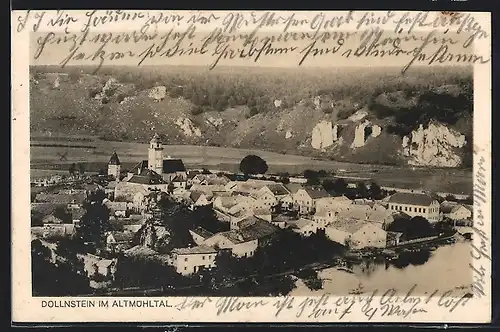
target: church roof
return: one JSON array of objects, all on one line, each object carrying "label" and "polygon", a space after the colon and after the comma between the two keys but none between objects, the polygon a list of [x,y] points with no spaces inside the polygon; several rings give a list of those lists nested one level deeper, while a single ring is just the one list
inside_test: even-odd
[{"label": "church roof", "polygon": [[182,160],[183,159],[166,159],[164,160],[163,161],[163,173],[166,173],[185,172],[186,170],[185,166]]},{"label": "church roof", "polygon": [[163,180],[162,176],[151,170],[147,169],[146,169],[141,172],[141,173],[137,175],[133,175],[128,181],[129,183],[133,183],[150,185],[159,184],[163,183]]},{"label": "church roof", "polygon": [[121,165],[120,161],[116,152],[115,150],[112,154],[108,164],[111,165]]},{"label": "church roof", "polygon": [[157,142],[161,142],[160,136],[156,133],[155,134],[151,140],[150,142],[152,142],[156,143]]},{"label": "church roof", "polygon": [[129,173],[138,174],[142,173],[143,171],[144,170],[148,168],[148,162],[147,160],[143,160],[137,164],[130,170],[129,169]]}]

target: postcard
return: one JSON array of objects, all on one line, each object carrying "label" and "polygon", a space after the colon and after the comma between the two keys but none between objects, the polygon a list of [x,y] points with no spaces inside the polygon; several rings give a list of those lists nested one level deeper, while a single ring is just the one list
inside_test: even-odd
[{"label": "postcard", "polygon": [[237,322],[483,323],[491,320],[491,29],[489,12],[357,11],[187,11],[61,10],[57,11],[12,11],[12,263],[12,321],[20,323],[93,322],[145,322],[164,323]]}]

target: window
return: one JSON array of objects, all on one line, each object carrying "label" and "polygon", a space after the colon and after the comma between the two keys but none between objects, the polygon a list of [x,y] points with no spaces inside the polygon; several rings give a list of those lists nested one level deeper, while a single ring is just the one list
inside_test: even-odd
[{"label": "window", "polygon": [[183,259],[185,260],[183,261],[186,261],[187,263],[188,259],[187,257]]},{"label": "window", "polygon": [[202,260],[205,260],[205,256],[202,256]]},{"label": "window", "polygon": [[426,208],[423,208],[423,213],[426,213]]},{"label": "window", "polygon": [[412,207],[409,207],[409,212],[412,212]]},{"label": "window", "polygon": [[407,207],[405,205],[404,210],[405,211],[407,211]]},{"label": "window", "polygon": [[184,267],[184,270],[187,270],[187,267]]}]

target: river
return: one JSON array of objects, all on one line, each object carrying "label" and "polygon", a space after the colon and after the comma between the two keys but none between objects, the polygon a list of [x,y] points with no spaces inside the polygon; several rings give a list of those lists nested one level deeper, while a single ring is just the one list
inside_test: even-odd
[{"label": "river", "polygon": [[414,293],[416,295],[433,292],[435,290],[451,290],[469,286],[472,282],[472,272],[469,266],[471,258],[470,252],[471,248],[468,242],[458,242],[457,243],[440,247],[433,252],[425,251],[414,254],[409,254],[405,257],[392,261],[379,261],[367,260],[350,266],[352,273],[336,268],[328,268],[318,272],[318,276],[323,280],[323,289],[316,291],[309,290],[300,279],[296,283],[296,288],[289,294],[295,296],[316,295],[327,292],[336,295],[346,295],[352,290],[360,288],[363,293],[370,293],[376,290],[385,290],[393,288],[405,292],[417,284]]}]

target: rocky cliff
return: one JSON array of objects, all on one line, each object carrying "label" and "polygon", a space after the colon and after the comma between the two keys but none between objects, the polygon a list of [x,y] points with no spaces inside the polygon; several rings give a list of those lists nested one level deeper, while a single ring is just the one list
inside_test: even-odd
[{"label": "rocky cliff", "polygon": [[[464,166],[463,161],[471,152],[472,126],[472,113],[463,102],[471,92],[456,84],[442,84],[436,87],[408,90],[391,87],[392,92],[376,91],[366,98],[354,89],[351,95],[344,93],[342,97],[322,91],[292,100],[285,94],[269,98],[265,96],[255,98],[259,104],[253,107],[254,100],[244,104],[230,97],[228,103],[219,106],[218,100],[210,101],[209,93],[195,98],[196,91],[182,94],[182,86],[156,84],[151,87],[142,87],[132,82],[123,82],[113,76],[87,74],[70,75],[63,73],[45,72],[33,74],[30,81],[31,95],[31,131],[37,133],[88,134],[111,140],[138,141],[147,142],[153,132],[158,132],[168,144],[201,144],[232,147],[255,148],[293,154],[300,154],[351,162],[405,164],[417,166],[450,167]],[[266,111],[258,110],[259,105],[269,107]],[[205,106],[212,103],[218,110]],[[213,93],[224,93],[217,90]]]}]

